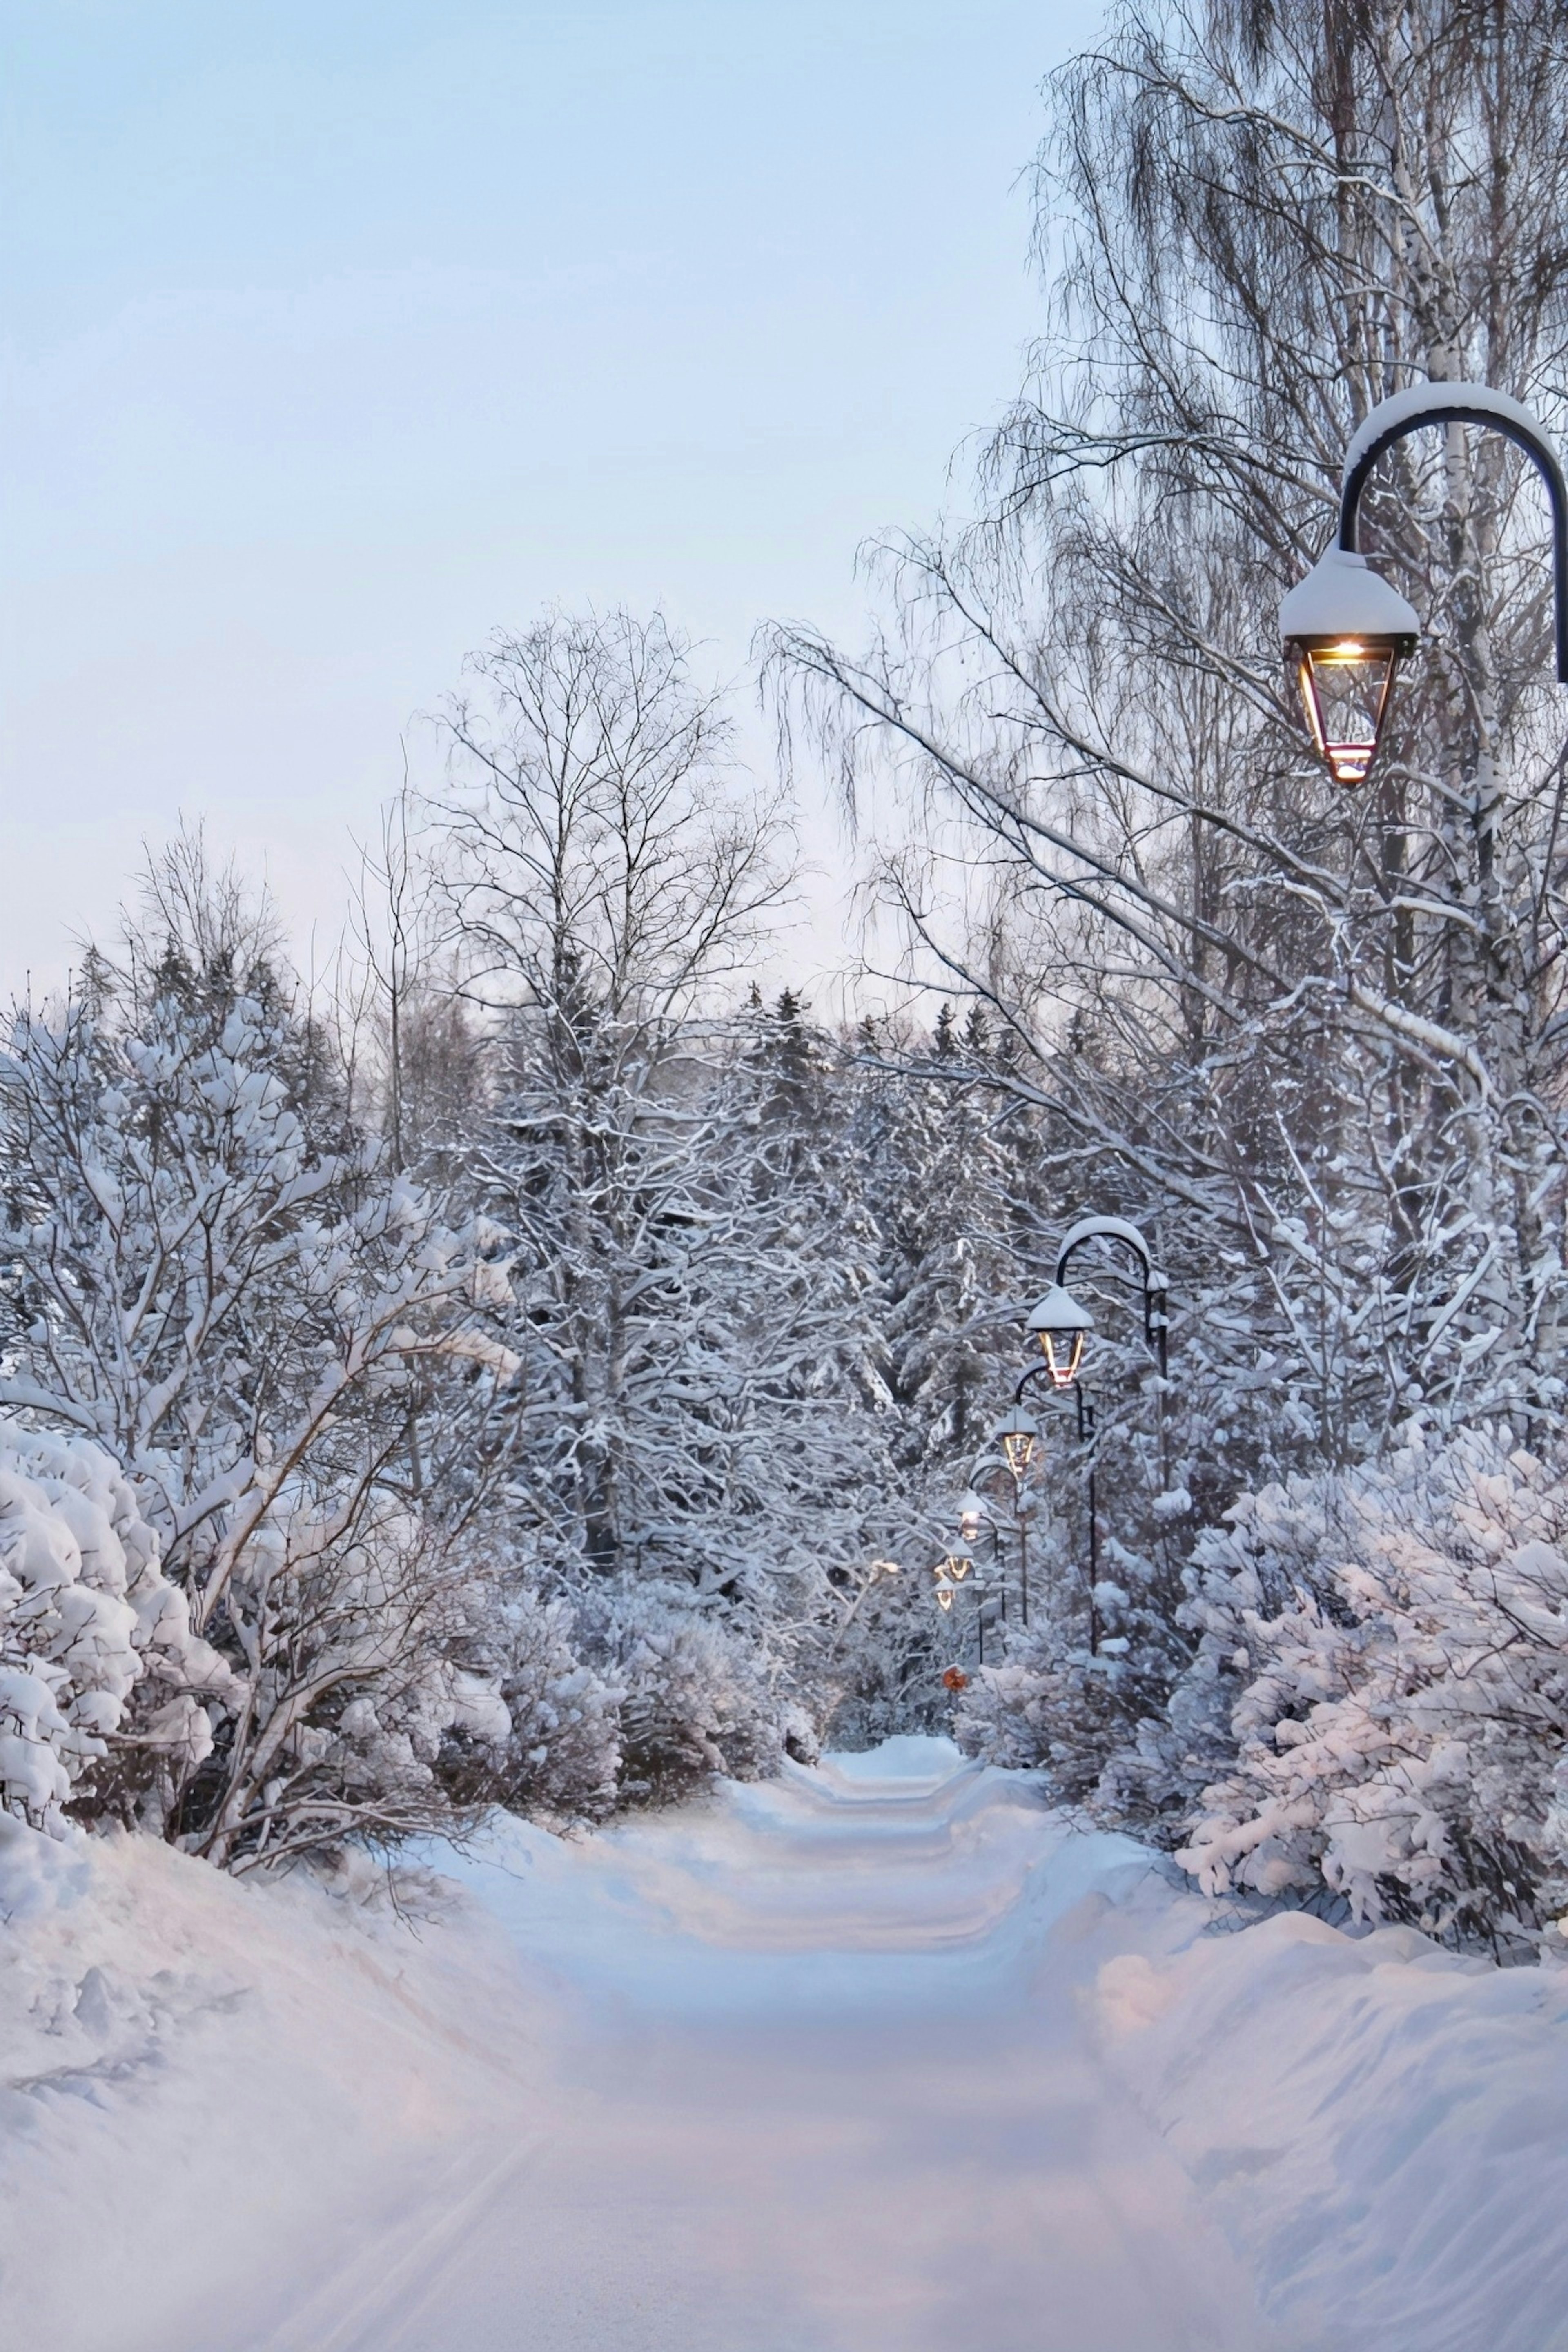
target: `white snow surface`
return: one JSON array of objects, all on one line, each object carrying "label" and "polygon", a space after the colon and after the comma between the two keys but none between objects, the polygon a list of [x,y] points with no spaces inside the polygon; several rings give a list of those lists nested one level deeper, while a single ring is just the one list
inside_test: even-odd
[{"label": "white snow surface", "polygon": [[0,1837],[0,2342],[33,2352],[1553,2352],[1568,2346],[1568,1971],[1458,1962],[1405,1930],[1352,1937],[1297,1914],[1244,1926],[1127,1839],[1083,1832],[1046,1808],[1029,1777],[966,1764],[946,1741],[904,1738],[576,1841],[504,1819],[467,1855],[439,1848],[387,1885],[367,1864],[341,1883],[234,1881],[148,1840],[52,1841],[12,1824]]}]

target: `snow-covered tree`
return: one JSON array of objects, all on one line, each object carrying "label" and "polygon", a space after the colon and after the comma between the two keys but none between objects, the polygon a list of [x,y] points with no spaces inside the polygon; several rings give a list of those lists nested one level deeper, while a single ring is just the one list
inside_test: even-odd
[{"label": "snow-covered tree", "polygon": [[1274,635],[1279,601],[1331,536],[1342,457],[1358,420],[1385,394],[1431,378],[1486,381],[1558,417],[1568,320],[1568,74],[1553,7],[1481,11],[1452,0],[1245,8],[1220,0],[1198,8],[1129,6],[1055,81],[1038,189],[1050,307],[1026,387],[991,446],[979,527],[892,546],[893,624],[864,662],[803,631],[780,635],[778,656],[852,759],[888,755],[912,821],[883,866],[917,982],[989,1003],[1017,1047],[1016,1085],[1039,1108],[1044,1164],[1062,1211],[1101,1204],[1160,1224],[1173,1291],[1198,1507],[1212,1516],[1240,1483],[1373,1453],[1416,1401],[1458,1418],[1505,1412],[1521,1430],[1551,1423],[1563,1392],[1558,1329],[1568,1163],[1561,1101],[1561,732],[1551,685],[1542,516],[1527,470],[1500,437],[1455,429],[1402,443],[1369,494],[1364,534],[1423,614],[1426,645],[1402,681],[1394,734],[1367,792],[1336,794],[1310,758]]},{"label": "snow-covered tree", "polygon": [[449,1730],[503,1737],[505,1708],[464,1666],[482,1614],[462,1533],[482,1472],[493,1398],[511,1362],[476,1326],[476,1309],[506,1292],[478,1229],[450,1230],[431,1201],[353,1133],[308,1013],[296,1011],[266,930],[187,842],[154,871],[149,914],[117,969],[99,958],[86,1001],[18,1016],[0,1066],[0,1166],[8,1358],[0,1401],[40,1424],[89,1437],[128,1473],[197,1633],[232,1669],[227,1690],[204,1685],[213,1738],[191,1742],[143,1791],[143,1809],[173,1836],[223,1861],[294,1849],[357,1829],[390,1833],[441,1811],[440,1754]]},{"label": "snow-covered tree", "polygon": [[[759,1713],[750,1731],[729,1707],[724,1739],[696,1713],[652,1746],[709,1756],[765,1753],[812,1678],[837,1565],[864,1555],[866,1512],[884,1490],[865,1227],[827,1142],[820,1098],[830,1055],[795,999],[737,1012],[733,986],[789,883],[782,822],[731,772],[725,712],[692,681],[685,648],[662,624],[616,615],[580,621],[555,614],[479,661],[481,698],[452,709],[450,789],[433,814],[432,866],[468,1000],[483,1009],[491,1043],[489,1110],[468,1155],[477,1201],[507,1235],[516,1301],[504,1332],[520,1367],[508,1392],[510,1510],[549,1591],[570,1598],[613,1680],[669,1650],[671,1685],[690,1679],[679,1661],[751,1639],[755,1670],[725,1676]],[[644,1703],[628,1685],[622,1730],[630,1780],[662,1786],[669,1777],[635,1726]],[[737,1618],[739,1628],[700,1630],[702,1614]]]}]

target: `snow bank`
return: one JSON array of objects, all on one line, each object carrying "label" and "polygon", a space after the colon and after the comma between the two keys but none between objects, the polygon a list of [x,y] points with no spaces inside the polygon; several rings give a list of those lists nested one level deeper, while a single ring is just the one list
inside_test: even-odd
[{"label": "snow bank", "polygon": [[510,1950],[447,1889],[405,1885],[399,1918],[368,1865],[332,1894],[303,1877],[283,1885],[236,1880],[146,1837],[51,1838],[0,1820],[0,2341],[77,2352],[232,2352],[272,2343],[275,2325],[357,2245],[406,2231],[432,2200],[445,2206],[519,2143],[518,2066],[532,2038]]},{"label": "snow bank", "polygon": [[1509,1969],[1451,1957],[1405,1927],[1353,1938],[1302,1914],[1284,1914],[1231,1934],[1204,1936],[1171,1958],[1126,1952],[1104,1963],[1095,1988],[1095,2009],[1114,2064],[1186,2168],[1256,2280],[1261,2304],[1289,2346],[1363,2352],[1553,2352],[1568,2343],[1568,1969]]}]

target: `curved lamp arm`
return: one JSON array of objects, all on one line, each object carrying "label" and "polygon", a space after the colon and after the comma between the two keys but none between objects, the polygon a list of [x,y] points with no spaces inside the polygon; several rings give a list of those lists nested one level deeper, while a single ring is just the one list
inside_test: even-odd
[{"label": "curved lamp arm", "polygon": [[1372,408],[1347,449],[1342,478],[1338,546],[1342,552],[1357,553],[1357,526],[1361,498],[1376,460],[1390,446],[1414,430],[1450,423],[1470,423],[1498,430],[1532,457],[1547,488],[1552,506],[1556,668],[1558,682],[1568,683],[1568,488],[1557,454],[1543,427],[1523,404],[1484,385],[1431,382],[1403,390]]},{"label": "curved lamp arm", "polygon": [[1096,1239],[1117,1241],[1131,1248],[1138,1261],[1143,1283],[1145,1339],[1158,1351],[1162,1380],[1168,1371],[1167,1279],[1156,1264],[1151,1245],[1140,1229],[1130,1221],[1113,1216],[1091,1216],[1079,1220],[1066,1234],[1058,1250],[1055,1283],[1066,1288],[1066,1271],[1076,1250]]},{"label": "curved lamp arm", "polygon": [[[1096,1424],[1093,1401],[1081,1379],[1073,1382],[1072,1392],[1075,1405],[1078,1440],[1082,1444],[1094,1436]],[[1015,1406],[1020,1405],[1031,1381],[1047,1377],[1048,1368],[1043,1364],[1028,1367],[1021,1375],[1016,1384],[1013,1400]],[[1052,1393],[1059,1398],[1061,1392],[1058,1391]]]}]

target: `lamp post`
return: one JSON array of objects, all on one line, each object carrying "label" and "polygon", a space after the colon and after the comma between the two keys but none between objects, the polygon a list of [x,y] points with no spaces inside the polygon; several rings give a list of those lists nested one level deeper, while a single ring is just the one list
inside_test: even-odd
[{"label": "lamp post", "polygon": [[[1143,1232],[1130,1220],[1110,1215],[1090,1215],[1078,1221],[1064,1237],[1058,1253],[1055,1281],[1063,1293],[1073,1255],[1094,1242],[1112,1244],[1131,1252],[1142,1284],[1144,1340],[1155,1352],[1159,1374],[1156,1401],[1157,1436],[1162,1489],[1169,1486],[1169,1441],[1167,1399],[1169,1368],[1168,1282]],[[1044,1299],[1030,1318],[1030,1328],[1047,1303]],[[1056,1295],[1055,1291],[1047,1294],[1047,1301]]]},{"label": "lamp post", "polygon": [[1090,1215],[1078,1221],[1065,1235],[1058,1253],[1054,1284],[1029,1314],[1026,1328],[1040,1338],[1045,1362],[1022,1375],[1014,1392],[1016,1412],[1027,1383],[1045,1375],[1058,1391],[1072,1389],[1077,1408],[1079,1442],[1086,1449],[1089,1568],[1089,1623],[1091,1654],[1099,1650],[1098,1568],[1099,1557],[1098,1489],[1094,1407],[1080,1381],[1087,1337],[1094,1328],[1093,1317],[1065,1286],[1074,1254],[1094,1242],[1115,1244],[1131,1252],[1142,1282],[1144,1339],[1155,1351],[1159,1370],[1157,1388],[1158,1441],[1162,1486],[1169,1485],[1167,1404],[1168,1366],[1168,1284],[1147,1239],[1137,1225],[1121,1217]]},{"label": "lamp post", "polygon": [[1528,453],[1546,484],[1552,509],[1556,677],[1568,684],[1568,488],[1554,447],[1540,423],[1524,404],[1485,385],[1436,383],[1411,387],[1373,406],[1353,436],[1342,465],[1337,541],[1282,601],[1279,618],[1282,642],[1294,666],[1313,743],[1336,782],[1350,788],[1363,783],[1374,761],[1391,706],[1399,663],[1414,650],[1420,632],[1416,614],[1357,550],[1361,498],[1379,456],[1409,433],[1429,426],[1468,422],[1500,432]]},{"label": "lamp post", "polygon": [[1001,1446],[1003,1458],[1013,1481],[1015,1522],[1018,1539],[1019,1590],[1022,1622],[1026,1630],[1029,1622],[1027,1532],[1023,1493],[1025,1477],[1041,1452],[1041,1423],[1016,1403],[991,1431],[991,1442]]},{"label": "lamp post", "polygon": [[[969,1574],[974,1564],[969,1554],[948,1554],[934,1565],[935,1598],[943,1613],[951,1613],[956,1589]],[[984,1642],[983,1599],[980,1578],[976,1572],[975,1583],[978,1664],[984,1665]]]}]

